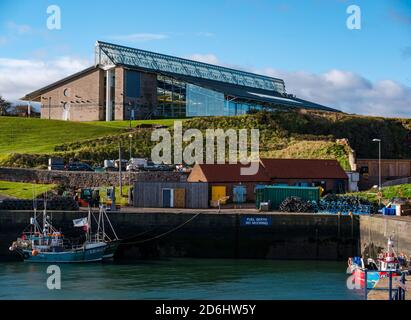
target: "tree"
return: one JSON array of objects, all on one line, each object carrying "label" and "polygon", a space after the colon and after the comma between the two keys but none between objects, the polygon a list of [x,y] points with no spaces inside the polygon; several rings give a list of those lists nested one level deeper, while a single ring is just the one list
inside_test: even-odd
[{"label": "tree", "polygon": [[9,110],[11,106],[10,102],[6,101],[1,95],[0,97],[0,116],[7,115]]}]

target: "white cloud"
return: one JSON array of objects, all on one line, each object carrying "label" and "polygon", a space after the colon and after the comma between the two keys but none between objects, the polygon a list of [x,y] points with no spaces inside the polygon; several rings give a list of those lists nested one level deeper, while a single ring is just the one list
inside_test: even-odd
[{"label": "white cloud", "polygon": [[108,37],[113,40],[116,40],[128,42],[143,42],[157,40],[161,40],[166,39],[169,37],[168,36],[164,34],[148,33],[137,33],[133,34],[112,36]]},{"label": "white cloud", "polygon": [[193,54],[186,57],[188,59],[200,62],[207,63],[211,64],[218,65],[220,64],[219,59],[213,54]]},{"label": "white cloud", "polygon": [[220,65],[266,75],[278,78],[284,79],[286,87],[288,93],[294,94],[299,98],[304,99],[343,111],[348,113],[392,117],[411,117],[411,87],[405,85],[392,80],[382,80],[373,82],[353,72],[335,69],[319,74],[302,71],[291,72],[269,68],[262,70],[258,70],[254,68],[241,68],[223,63],[213,54],[194,54],[186,58],[198,61]]},{"label": "white cloud", "polygon": [[[288,93],[296,94],[297,97],[338,109],[345,112],[361,114],[397,117],[411,117],[411,87],[388,79],[373,82],[353,72],[335,69],[319,74],[302,71],[292,72],[268,68],[263,70],[249,69],[250,71],[284,79]],[[90,66],[92,62],[86,60],[65,56],[50,61],[0,58],[0,95],[11,100],[17,99],[28,93]],[[193,54],[186,58],[198,61],[219,65],[223,65],[214,54]]]},{"label": "white cloud", "polygon": [[341,70],[334,69],[321,74],[308,73],[303,71],[295,72],[290,72],[272,69],[267,69],[260,73],[284,79],[288,93],[296,94],[297,97],[338,109],[348,113],[352,113],[392,117],[411,117],[411,87],[402,84],[392,80],[382,80],[373,82],[355,73]]},{"label": "white cloud", "polygon": [[23,24],[19,24],[12,21],[10,21],[6,23],[6,27],[10,30],[15,32],[20,35],[29,34],[31,34],[33,31],[32,27],[28,26],[30,25]]},{"label": "white cloud", "polygon": [[63,56],[51,61],[15,59],[0,58],[0,95],[4,96],[6,99],[13,100],[20,98],[26,94],[63,78],[69,75],[79,71],[91,65],[91,62],[83,59],[79,59],[71,57]]}]

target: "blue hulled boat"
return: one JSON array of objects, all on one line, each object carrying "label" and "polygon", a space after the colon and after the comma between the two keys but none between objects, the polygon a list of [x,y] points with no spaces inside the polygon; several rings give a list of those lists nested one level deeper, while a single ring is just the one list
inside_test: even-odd
[{"label": "blue hulled boat", "polygon": [[31,262],[56,263],[75,263],[96,262],[112,258],[117,248],[119,242],[117,236],[113,239],[108,238],[104,230],[104,219],[102,210],[100,210],[97,232],[92,235],[91,228],[91,212],[89,211],[87,218],[73,220],[74,226],[83,228],[86,234],[86,239],[84,243],[80,245],[72,245],[64,239],[64,235],[51,225],[51,220],[45,209],[42,216],[42,226],[38,221],[36,210],[34,211],[34,215],[30,220],[29,232],[24,232],[20,238],[11,245],[10,251],[16,252],[21,255],[24,261]]}]

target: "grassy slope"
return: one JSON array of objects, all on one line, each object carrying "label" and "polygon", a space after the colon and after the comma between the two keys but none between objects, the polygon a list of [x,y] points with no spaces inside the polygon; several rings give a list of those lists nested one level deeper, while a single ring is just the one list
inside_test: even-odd
[{"label": "grassy slope", "polygon": [[49,184],[40,184],[20,183],[16,182],[0,181],[0,195],[13,197],[21,199],[32,199],[34,193],[34,198],[42,194],[55,188],[57,185]]},{"label": "grassy slope", "polygon": [[[48,153],[53,152],[55,146],[64,143],[77,142],[109,135],[115,135],[124,132],[129,128],[129,121],[115,121],[107,123],[103,121],[97,122],[71,122],[55,120],[36,119],[32,119],[13,117],[0,117],[0,134],[2,138],[0,141],[0,157],[12,153]],[[140,124],[160,124],[166,126],[173,125],[174,119],[166,119],[164,120],[150,120],[132,121],[132,126],[134,127]]]},{"label": "grassy slope", "polygon": [[[133,128],[137,126],[142,124],[151,125],[160,125],[169,127],[173,126],[175,120],[176,121],[184,121],[184,119],[156,119],[154,120],[135,120],[131,121],[131,127]],[[85,122],[85,124],[89,124],[95,126],[107,128],[120,129],[129,129],[130,127],[130,121],[114,121],[110,122],[100,121],[94,121],[92,122]]]},{"label": "grassy slope", "polygon": [[[393,198],[396,197],[407,198],[411,199],[411,184],[403,184],[405,185],[400,185],[396,186],[386,187],[382,189],[382,202],[386,204],[387,203]],[[377,194],[378,190],[374,189],[372,190],[366,191],[353,193],[353,195],[355,195],[363,197],[375,202],[378,201],[377,196]]]},{"label": "grassy slope", "polygon": [[44,153],[53,152],[55,146],[64,142],[74,142],[120,132],[122,128],[112,127],[108,127],[83,123],[77,123],[55,120],[33,119],[10,117],[0,117],[0,134],[2,138],[0,140],[0,154],[17,153]]},{"label": "grassy slope", "polygon": [[[347,138],[359,158],[375,158],[378,153],[378,145],[369,142],[374,138],[380,138],[384,141],[382,153],[383,158],[411,158],[411,119],[386,119],[378,117],[367,117],[337,113],[303,112],[287,111],[289,112],[262,112],[257,114],[232,117],[213,117],[188,119],[183,122],[184,129],[195,128],[201,130],[204,134],[207,129],[260,129],[260,156],[265,157],[296,158],[331,158],[338,159],[344,168],[348,169],[348,147],[336,143],[336,139]],[[0,133],[7,138],[0,141],[0,165],[30,167],[46,165],[48,156],[52,154],[65,157],[66,159],[77,158],[95,165],[101,165],[104,159],[113,159],[118,157],[118,145],[121,141],[123,155],[129,155],[129,121],[99,122],[77,123],[34,119],[0,118]],[[151,129],[133,129],[132,156],[149,157],[154,143],[150,141]],[[141,123],[172,126],[174,119],[158,120],[132,121],[132,128]],[[13,152],[22,154],[6,155]]]}]

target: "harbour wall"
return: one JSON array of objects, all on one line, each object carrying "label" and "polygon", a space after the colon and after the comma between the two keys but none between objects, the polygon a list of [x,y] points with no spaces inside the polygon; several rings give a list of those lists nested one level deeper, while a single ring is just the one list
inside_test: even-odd
[{"label": "harbour wall", "polygon": [[375,258],[378,253],[381,249],[386,249],[387,245],[388,237],[392,236],[397,254],[403,253],[410,257],[411,257],[411,217],[399,217],[383,216],[377,215],[379,216],[360,216],[360,241],[361,253],[365,256],[369,256]]},{"label": "harbour wall", "polygon": [[[116,259],[147,259],[168,257],[267,259],[332,260],[344,260],[360,252],[360,221],[358,216],[319,215],[311,214],[233,214],[201,213],[196,216],[197,212],[173,213],[166,213],[159,211],[146,213],[110,213],[110,219],[123,243],[116,254]],[[2,211],[0,215],[0,259],[11,259],[8,249],[10,245],[28,224],[32,212]],[[52,216],[54,225],[66,231],[66,236],[73,236],[72,220],[84,216],[86,212],[53,212]]]}]

